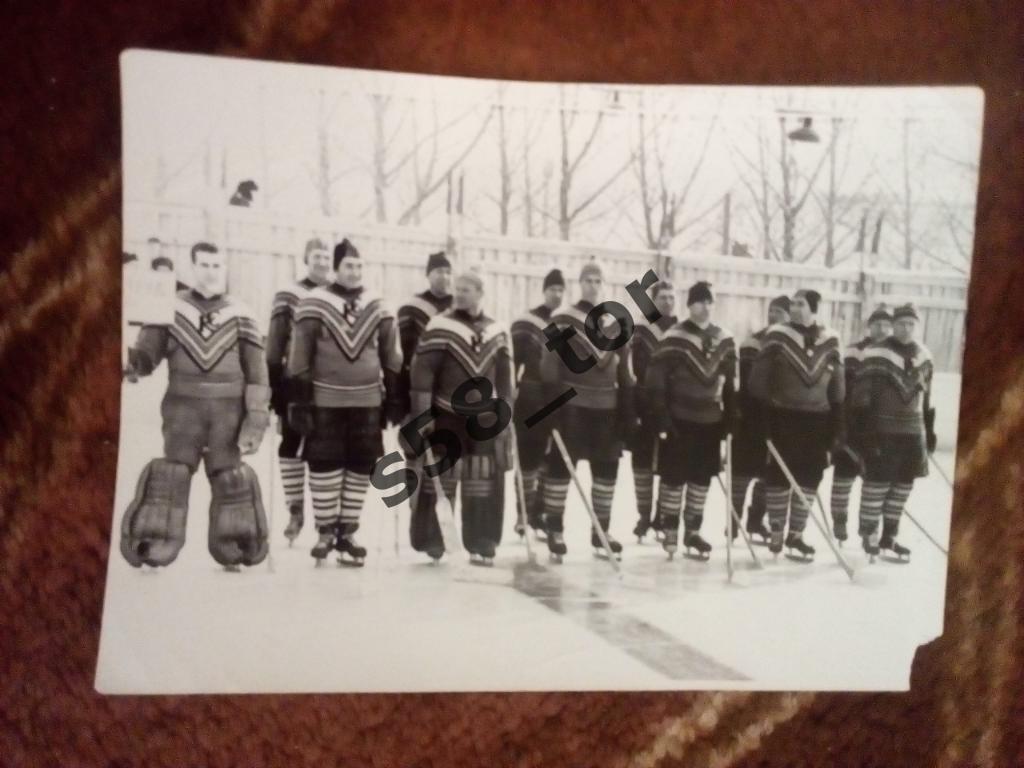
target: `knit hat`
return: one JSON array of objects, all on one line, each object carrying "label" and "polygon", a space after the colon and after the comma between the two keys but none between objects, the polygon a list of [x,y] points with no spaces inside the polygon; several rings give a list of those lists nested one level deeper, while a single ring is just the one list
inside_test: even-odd
[{"label": "knit hat", "polygon": [[868,324],[878,321],[892,321],[894,317],[890,313],[885,304],[883,303],[878,306],[870,315],[868,319]]},{"label": "knit hat", "polygon": [[347,257],[360,258],[359,252],[351,242],[346,238],[336,245],[333,252],[333,266],[336,271],[342,260]]},{"label": "knit hat", "polygon": [[800,289],[794,294],[794,298],[803,298],[807,303],[812,313],[817,313],[820,301],[821,301],[821,294],[815,290],[811,289]]},{"label": "knit hat", "polygon": [[772,299],[769,305],[769,309],[776,308],[780,309],[788,313],[790,312],[791,304],[790,298],[786,294]]},{"label": "knit hat", "polygon": [[917,311],[911,302],[897,307],[896,308],[893,313],[893,319],[898,320],[907,318],[911,318],[916,321],[920,319]]},{"label": "knit hat", "polygon": [[151,268],[154,270],[164,267],[174,272],[174,264],[172,260],[165,256],[158,256],[151,261]]},{"label": "knit hat", "polygon": [[552,269],[545,277],[543,283],[543,291],[552,286],[558,286],[565,287],[565,282],[562,274],[559,269]]},{"label": "knit hat", "polygon": [[585,264],[581,269],[579,279],[581,281],[588,277],[593,275],[603,279],[603,271],[598,263],[591,261]]},{"label": "knit hat", "polygon": [[444,251],[439,251],[429,255],[426,270],[427,275],[434,269],[446,267],[450,269],[452,266]]},{"label": "knit hat", "polygon": [[690,287],[687,297],[687,307],[693,304],[699,302],[713,303],[714,299],[711,290],[711,284],[706,281],[699,281]]}]

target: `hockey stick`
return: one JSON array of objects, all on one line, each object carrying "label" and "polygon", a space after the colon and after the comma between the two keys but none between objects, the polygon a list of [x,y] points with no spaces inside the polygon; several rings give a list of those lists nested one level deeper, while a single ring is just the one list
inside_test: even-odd
[{"label": "hockey stick", "polygon": [[[731,499],[729,493],[725,492],[725,488],[722,489],[725,496],[728,514],[727,519],[726,534],[727,538],[726,545],[726,558],[728,581],[732,583],[733,575],[733,566],[731,553],[733,534],[733,520]],[[732,459],[731,455],[732,441],[732,434],[726,434],[726,478],[725,485],[731,492],[732,484],[732,474],[731,467]],[[720,476],[716,475],[719,479],[720,484],[721,482]]]},{"label": "hockey stick", "polygon": [[[454,510],[445,493],[438,473],[431,478],[436,497],[435,506],[435,514],[446,551],[450,554],[464,554],[461,538],[455,522]],[[426,458],[430,465],[438,464],[431,449],[428,445],[426,451]],[[427,476],[427,464],[423,464],[423,475]]]},{"label": "hockey stick", "polygon": [[552,429],[551,435],[585,507],[591,519],[592,525],[607,555],[607,560],[621,583],[626,586],[638,589],[653,590],[653,583],[627,575],[622,570],[621,566],[612,553],[609,541],[585,492],[576,472],[568,451],[557,429]]},{"label": "hockey stick", "polygon": [[948,558],[948,550],[942,547],[939,543],[905,508],[903,513],[939,551]]},{"label": "hockey stick", "polygon": [[835,540],[833,535],[827,524],[831,518],[831,514],[826,512],[824,505],[821,499],[821,495],[815,490],[815,499],[822,516],[822,520],[825,524],[826,538],[831,540]]},{"label": "hockey stick", "polygon": [[518,497],[518,508],[520,524],[523,528],[523,538],[526,545],[528,563],[530,567],[544,570],[538,563],[530,539],[531,531],[527,523],[526,503],[524,486],[516,438],[516,434],[510,435],[512,453],[514,478]]},{"label": "hockey stick", "polygon": [[929,459],[943,480],[944,480],[951,490],[954,488],[954,484],[942,467],[935,458],[933,454],[928,454]]},{"label": "hockey stick", "polygon": [[731,514],[735,530],[739,532],[745,543],[753,559],[756,568],[762,569],[763,565],[759,558],[747,532],[743,529],[740,518],[732,505],[731,499],[720,476],[716,474],[716,478],[723,493],[726,497],[729,510]]},{"label": "hockey stick", "polygon": [[772,456],[786,477],[793,492],[797,495],[807,511],[809,516],[821,532],[840,565],[847,574],[851,581],[854,579],[854,570],[847,562],[832,540],[827,534],[822,523],[818,519],[812,506],[793,476],[789,468],[777,450],[772,440],[767,438],[766,444]]}]

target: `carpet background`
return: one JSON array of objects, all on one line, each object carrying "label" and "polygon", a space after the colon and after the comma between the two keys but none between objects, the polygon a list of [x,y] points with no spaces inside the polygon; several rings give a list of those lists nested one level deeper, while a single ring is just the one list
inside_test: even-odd
[{"label": "carpet background", "polygon": [[[424,2],[302,3],[286,0],[221,3],[180,0],[174,3],[5,3],[0,11],[0,134],[3,138],[0,251],[0,766],[210,766],[347,765],[414,766],[536,765],[897,766],[1024,765],[1022,643],[1024,383],[1022,301],[1024,181],[1024,7],[1019,3],[788,3]],[[92,691],[110,527],[118,431],[120,247],[118,52],[131,46],[481,77],[693,83],[806,84],[980,84],[987,98],[974,274],[971,289],[945,634],[917,654],[909,694],[583,694],[104,698]]]}]

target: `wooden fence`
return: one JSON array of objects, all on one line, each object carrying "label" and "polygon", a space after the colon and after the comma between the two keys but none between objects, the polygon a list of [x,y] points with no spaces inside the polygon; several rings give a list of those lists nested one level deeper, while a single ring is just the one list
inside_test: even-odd
[{"label": "wooden fence", "polygon": [[302,274],[301,253],[307,239],[315,235],[332,244],[347,236],[364,254],[364,279],[369,289],[381,293],[395,302],[424,289],[426,254],[447,249],[456,268],[476,266],[484,279],[487,311],[506,324],[541,299],[542,278],[553,266],[561,269],[566,277],[568,302],[578,298],[577,275],[582,264],[595,258],[603,265],[610,287],[609,296],[633,307],[624,286],[650,269],[677,285],[678,313],[684,315],[685,288],[698,279],[711,281],[716,296],[715,319],[741,338],[764,324],[770,298],[804,287],[817,289],[824,298],[819,315],[848,341],[862,336],[867,316],[880,301],[893,305],[913,300],[921,316],[920,338],[932,351],[938,370],[960,371],[967,287],[966,277],[952,273],[918,273],[897,271],[833,269],[718,255],[671,254],[550,240],[471,236],[424,231],[417,228],[345,223],[341,220],[314,216],[285,216],[264,210],[228,206],[215,210],[163,203],[126,202],[124,213],[124,249],[145,257],[147,238],[159,237],[185,283],[190,279],[189,249],[197,240],[208,239],[225,248],[230,257],[230,290],[248,303],[266,324],[273,292]]}]

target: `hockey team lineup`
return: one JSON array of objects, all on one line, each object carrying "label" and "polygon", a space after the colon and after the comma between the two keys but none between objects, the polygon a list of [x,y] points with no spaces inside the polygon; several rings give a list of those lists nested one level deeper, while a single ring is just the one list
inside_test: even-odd
[{"label": "hockey team lineup", "polygon": [[[838,566],[854,577],[842,544],[850,538],[849,505],[855,479],[861,477],[856,536],[867,559],[907,563],[912,553],[897,537],[905,518],[945,555],[935,537],[906,508],[916,482],[933,468],[949,482],[933,455],[936,447],[931,355],[915,337],[919,317],[913,305],[876,308],[867,320],[867,336],[844,347],[837,334],[816,320],[822,296],[810,288],[770,300],[765,326],[739,343],[713,319],[713,286],[701,280],[686,288],[686,318],[675,315],[676,287],[650,271],[626,288],[642,319],[620,302],[604,300],[607,287],[600,263],[586,262],[578,276],[580,301],[564,309],[565,277],[555,268],[544,278],[542,301],[507,328],[486,314],[483,279],[472,270],[455,273],[444,251],[427,257],[427,289],[395,310],[362,285],[362,253],[347,239],[332,246],[315,237],[304,248],[305,277],[274,296],[269,330],[260,329],[252,311],[226,293],[227,259],[214,243],[200,242],[191,248],[195,286],[178,291],[173,322],[145,325],[128,354],[125,378],[134,382],[166,361],[168,386],[160,407],[164,450],[143,468],[134,498],[121,517],[120,552],[131,566],[165,567],[173,564],[184,544],[191,482],[202,462],[211,489],[208,551],[229,572],[264,562],[273,538],[257,474],[242,457],[256,453],[275,414],[281,438],[275,452],[289,518],[283,535],[291,545],[306,525],[307,485],[317,538],[310,555],[317,566],[334,553],[341,564],[362,566],[368,553],[356,538],[369,485],[380,491],[385,507],[409,506],[408,544],[433,562],[468,555],[470,564],[491,566],[503,536],[506,474],[512,472],[515,528],[535,564],[532,546],[544,543],[554,566],[568,553],[563,521],[570,488],[588,512],[592,550],[622,576],[623,546],[609,530],[621,459],[628,451],[636,503],[636,543],[653,533],[670,561],[681,546],[688,558],[706,564],[714,549],[703,534],[705,506],[713,485],[725,498],[725,560],[732,579],[736,539],[758,569],[766,553],[810,564],[818,553],[803,537],[809,521],[818,528]],[[384,433],[397,427],[400,449],[385,454]],[[580,461],[589,465],[589,494],[578,471]],[[831,488],[820,487],[831,466]]]}]

